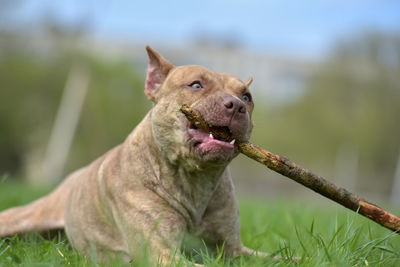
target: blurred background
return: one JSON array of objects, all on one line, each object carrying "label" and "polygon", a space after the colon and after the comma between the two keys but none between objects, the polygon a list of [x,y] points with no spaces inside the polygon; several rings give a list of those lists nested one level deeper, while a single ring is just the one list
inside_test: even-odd
[{"label": "blurred background", "polygon": [[[143,93],[147,58],[144,47],[149,44],[174,64],[201,64],[216,71],[233,73],[243,80],[253,75],[254,82],[251,88],[255,98],[253,142],[277,154],[284,155],[297,163],[322,175],[333,182],[374,201],[400,203],[400,1],[282,1],[228,0],[212,1],[100,1],[0,0],[0,178],[4,183],[23,179],[33,184],[56,184],[68,173],[87,164],[117,144],[121,143],[152,106]],[[240,155],[233,163],[233,173],[238,194],[243,197],[262,198],[284,197],[318,199],[313,192]]]}]

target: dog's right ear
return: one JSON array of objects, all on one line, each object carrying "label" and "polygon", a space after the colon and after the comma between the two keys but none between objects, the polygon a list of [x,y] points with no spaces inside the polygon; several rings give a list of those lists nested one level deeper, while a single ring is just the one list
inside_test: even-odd
[{"label": "dog's right ear", "polygon": [[145,46],[147,51],[149,60],[147,71],[147,75],[145,85],[145,94],[150,101],[156,102],[156,95],[160,86],[163,83],[169,72],[174,66],[155,51],[149,46]]}]

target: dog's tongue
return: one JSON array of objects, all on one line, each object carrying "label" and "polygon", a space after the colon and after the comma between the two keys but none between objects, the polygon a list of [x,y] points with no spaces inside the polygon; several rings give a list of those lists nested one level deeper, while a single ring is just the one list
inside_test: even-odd
[{"label": "dog's tongue", "polygon": [[210,143],[221,145],[229,145],[229,147],[233,147],[234,143],[235,143],[235,139],[228,140],[220,139],[221,135],[214,136],[214,135],[210,130],[210,134],[201,129],[189,128],[188,132],[197,143]]}]

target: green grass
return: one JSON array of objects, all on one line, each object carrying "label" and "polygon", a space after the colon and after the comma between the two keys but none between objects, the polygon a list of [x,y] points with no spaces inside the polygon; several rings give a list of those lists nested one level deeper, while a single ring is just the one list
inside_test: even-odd
[{"label": "green grass", "polygon": [[[326,207],[306,202],[283,200],[258,201],[242,200],[240,204],[240,214],[243,243],[252,248],[269,252],[273,255],[281,256],[283,260],[273,261],[269,258],[265,259],[254,257],[242,257],[232,260],[223,257],[223,251],[212,255],[206,250],[197,250],[193,252],[193,256],[182,256],[182,261],[176,265],[181,266],[191,258],[201,262],[208,266],[400,266],[400,237],[376,224],[344,208],[331,206]],[[95,255],[86,258],[71,248],[64,234],[60,234],[51,239],[46,239],[37,234],[31,234],[21,237],[14,237],[0,240],[0,266],[104,266],[94,262]],[[26,184],[18,183],[0,182],[0,210],[10,206],[25,203],[43,194],[49,190],[29,188]],[[113,260],[106,266],[128,266],[117,260]],[[299,262],[291,262],[283,259],[298,256],[303,257]],[[136,262],[133,266],[150,266],[145,260],[141,262]]]}]

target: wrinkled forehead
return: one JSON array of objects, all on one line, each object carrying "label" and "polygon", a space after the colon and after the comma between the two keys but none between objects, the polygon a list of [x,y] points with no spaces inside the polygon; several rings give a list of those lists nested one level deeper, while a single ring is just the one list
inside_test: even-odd
[{"label": "wrinkled forehead", "polygon": [[171,72],[167,80],[188,82],[197,81],[204,82],[210,85],[219,86],[226,89],[230,88],[233,89],[241,89],[246,87],[244,83],[237,77],[231,74],[225,73],[218,73],[204,67],[195,65],[189,65],[183,66],[175,67]]},{"label": "wrinkled forehead", "polygon": [[238,90],[242,91],[242,90],[246,89],[246,85],[237,77],[231,74],[225,73],[219,73],[220,80],[221,80],[225,88],[229,89]]}]

